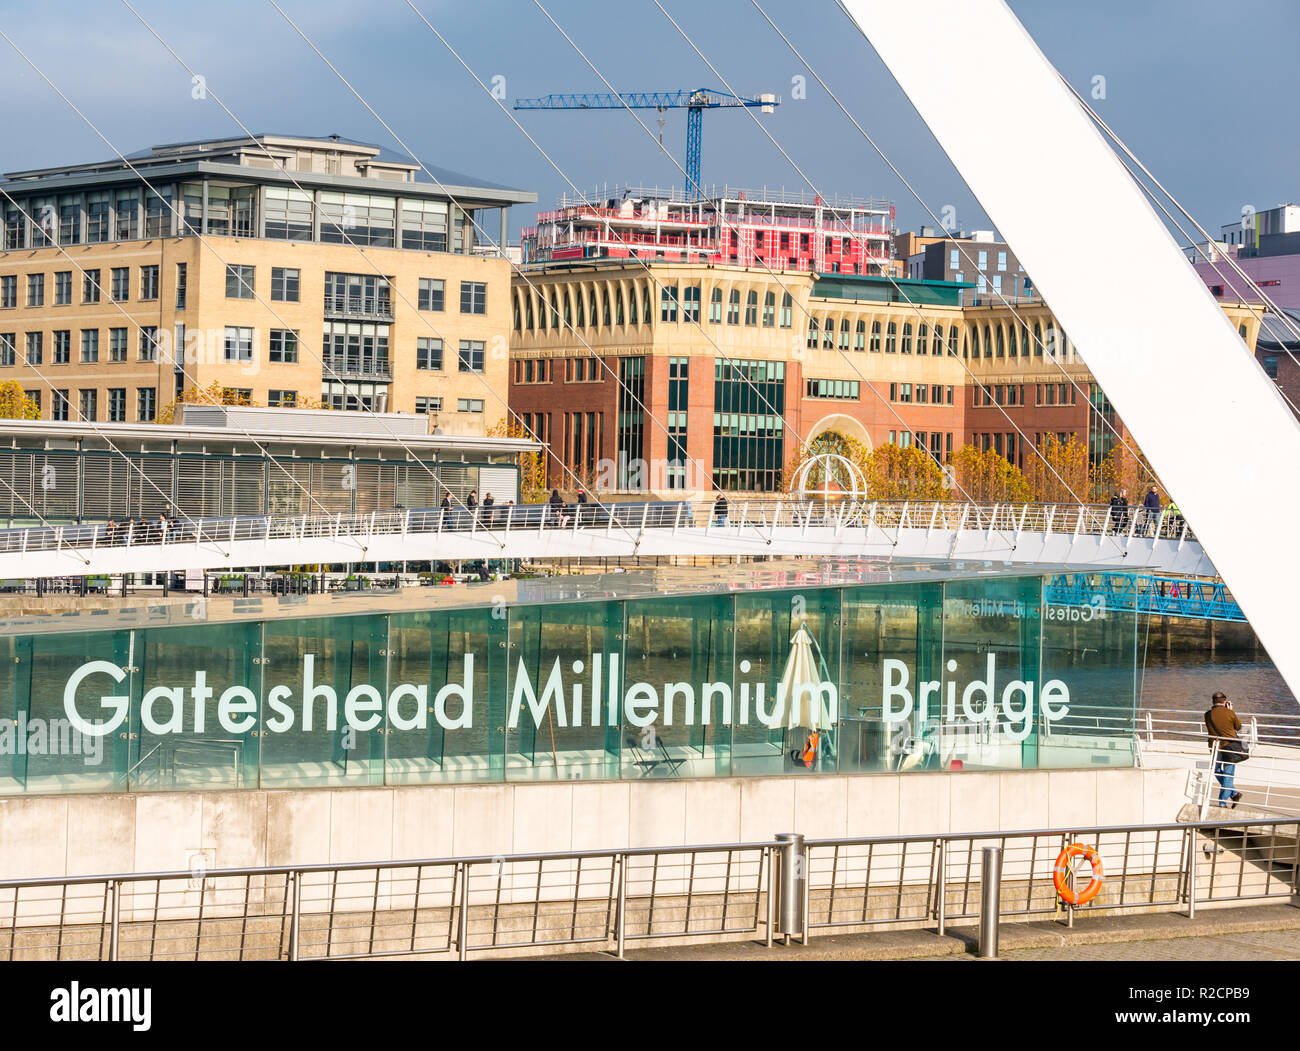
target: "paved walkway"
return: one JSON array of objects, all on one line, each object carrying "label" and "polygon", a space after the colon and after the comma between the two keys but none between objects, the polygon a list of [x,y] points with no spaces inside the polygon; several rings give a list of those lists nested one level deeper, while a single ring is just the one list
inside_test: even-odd
[{"label": "paved walkway", "polygon": [[[1194,920],[1180,913],[1121,916],[1080,916],[1072,930],[1051,921],[1004,924],[999,933],[1002,960],[1300,960],[1300,908],[1282,904],[1201,911]],[[666,961],[931,960],[976,961],[977,928],[952,928],[941,938],[934,929],[812,936],[809,944],[774,945],[770,950],[759,940],[706,945],[627,949],[626,958],[639,961]],[[576,953],[548,957],[557,960],[617,960],[611,953]]]}]

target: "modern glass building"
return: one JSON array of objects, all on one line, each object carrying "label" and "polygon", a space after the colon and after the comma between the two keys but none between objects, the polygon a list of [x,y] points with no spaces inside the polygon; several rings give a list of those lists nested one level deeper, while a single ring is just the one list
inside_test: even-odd
[{"label": "modern glass building", "polygon": [[1137,615],[1092,601],[1074,606],[1043,601],[1049,577],[980,564],[772,562],[707,571],[678,569],[495,583],[377,600],[358,595],[196,601],[137,609],[87,610],[59,618],[19,617],[0,622],[0,794],[458,783],[571,779],[676,778],[1114,766],[1131,765],[1137,662]]}]

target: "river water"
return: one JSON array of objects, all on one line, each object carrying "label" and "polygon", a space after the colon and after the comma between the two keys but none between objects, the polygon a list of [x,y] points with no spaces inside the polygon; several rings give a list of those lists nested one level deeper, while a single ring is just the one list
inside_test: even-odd
[{"label": "river water", "polygon": [[1181,709],[1202,713],[1210,706],[1211,695],[1216,691],[1223,691],[1233,703],[1236,711],[1244,718],[1250,715],[1285,715],[1300,716],[1300,706],[1273,664],[1268,658],[1244,655],[1200,656],[1189,654],[1162,655],[1148,654],[1144,668],[1139,677],[1140,689],[1139,707]]}]

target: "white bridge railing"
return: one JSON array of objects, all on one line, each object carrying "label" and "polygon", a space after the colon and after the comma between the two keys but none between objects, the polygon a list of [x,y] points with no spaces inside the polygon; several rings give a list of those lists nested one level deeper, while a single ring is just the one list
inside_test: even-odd
[{"label": "white bridge railing", "polygon": [[1158,567],[1185,572],[1213,572],[1182,517],[1134,509],[1121,516],[1107,506],[886,501],[733,500],[724,506],[707,499],[662,502],[506,505],[319,515],[221,517],[32,527],[0,531],[0,577],[302,563],[455,558],[566,557],[625,555],[717,555],[774,554],[938,558],[1000,558],[1013,561]]}]

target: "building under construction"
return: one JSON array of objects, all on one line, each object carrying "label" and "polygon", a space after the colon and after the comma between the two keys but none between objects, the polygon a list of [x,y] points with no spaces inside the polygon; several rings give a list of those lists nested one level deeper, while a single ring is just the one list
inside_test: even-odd
[{"label": "building under construction", "polygon": [[693,200],[682,191],[640,187],[606,188],[583,199],[561,198],[556,210],[539,213],[536,226],[524,229],[522,239],[524,263],[539,265],[597,259],[640,259],[672,262],[725,264],[781,271],[881,276],[889,264],[894,210],[889,200],[749,190],[713,186],[703,199]]}]

